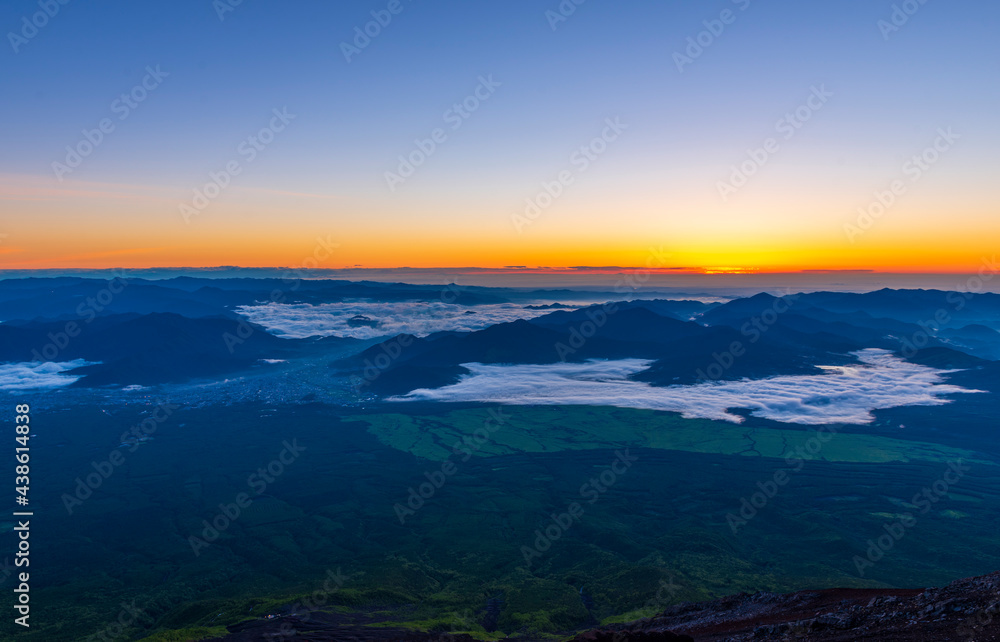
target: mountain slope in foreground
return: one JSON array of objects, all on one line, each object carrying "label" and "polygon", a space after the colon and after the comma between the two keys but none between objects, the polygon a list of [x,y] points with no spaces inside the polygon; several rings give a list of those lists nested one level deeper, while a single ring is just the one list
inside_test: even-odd
[{"label": "mountain slope in foreground", "polygon": [[[678,604],[653,617],[585,632],[572,638],[571,642],[736,642],[755,640],[815,640],[825,642],[879,641],[1000,642],[1000,572],[984,576],[959,580],[941,588],[917,589],[832,589],[784,594],[763,593],[734,595],[707,602]],[[311,640],[476,642],[467,634],[427,633],[366,626],[362,618],[341,613],[312,612],[291,614],[241,623],[230,628],[230,633],[216,642],[238,642],[289,637]],[[538,639],[528,634],[505,639],[526,642]]]},{"label": "mountain slope in foreground", "polygon": [[696,641],[793,640],[803,639],[827,642],[880,641],[950,641],[983,642],[1000,640],[1000,576],[1000,572],[980,577],[959,580],[941,588],[919,589],[833,589],[785,594],[760,593],[729,596],[711,602],[679,604],[652,618],[582,634],[574,638],[574,642],[639,641],[671,638],[649,637],[666,632],[688,637]]}]

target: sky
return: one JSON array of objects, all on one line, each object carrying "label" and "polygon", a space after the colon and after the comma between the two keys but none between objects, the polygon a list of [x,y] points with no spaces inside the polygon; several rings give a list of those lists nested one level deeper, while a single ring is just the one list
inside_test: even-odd
[{"label": "sky", "polygon": [[970,273],[995,254],[1000,232],[993,160],[1000,141],[1000,48],[995,37],[1000,5],[982,0],[707,1],[513,0],[284,1],[184,0],[162,3],[14,0],[0,5],[0,79],[6,91],[0,105],[0,269],[295,265],[322,254],[321,268],[644,266],[700,272],[780,272],[823,269],[889,272]]}]

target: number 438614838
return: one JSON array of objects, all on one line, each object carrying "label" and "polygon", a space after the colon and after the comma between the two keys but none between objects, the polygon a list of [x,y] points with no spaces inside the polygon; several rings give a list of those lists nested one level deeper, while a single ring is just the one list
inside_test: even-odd
[{"label": "number 438614838", "polygon": [[29,485],[29,462],[30,458],[28,445],[30,428],[29,424],[30,420],[29,415],[30,408],[28,404],[18,404],[15,409],[17,413],[15,420],[16,441],[19,445],[15,450],[15,457],[18,464],[15,468],[16,476],[15,480],[16,492],[25,499],[19,499],[18,503],[22,505],[27,503],[26,499]]}]

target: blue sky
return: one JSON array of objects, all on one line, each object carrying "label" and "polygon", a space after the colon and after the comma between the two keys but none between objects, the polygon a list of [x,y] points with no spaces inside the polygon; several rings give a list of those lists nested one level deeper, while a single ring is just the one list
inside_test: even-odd
[{"label": "blue sky", "polygon": [[[244,2],[221,14],[229,0],[155,3],[50,1],[58,10],[33,37],[19,41],[24,19],[40,11],[39,2],[9,1],[0,6],[0,25],[6,34],[0,78],[8,92],[0,107],[4,146],[0,173],[52,179],[52,166],[81,135],[111,113],[111,101],[140,82],[148,65],[170,74],[71,175],[83,182],[152,186],[169,195],[188,193],[233,157],[237,144],[268,122],[272,109],[286,107],[297,119],[236,181],[243,187],[323,195],[333,202],[322,208],[277,203],[261,217],[284,213],[283,225],[313,225],[329,216],[365,215],[382,228],[419,219],[465,236],[498,232],[490,204],[501,203],[511,211],[566,165],[570,152],[599,133],[604,119],[618,116],[630,129],[577,189],[581,204],[568,200],[559,206],[580,213],[538,223],[539,239],[558,234],[567,243],[596,224],[617,202],[637,234],[700,238],[681,221],[674,232],[657,217],[709,215],[760,217],[778,239],[796,204],[771,202],[803,193],[820,202],[847,191],[858,204],[895,175],[904,159],[928,145],[939,127],[951,126],[962,133],[962,147],[925,187],[937,217],[949,201],[963,203],[971,222],[983,218],[998,140],[995,116],[1000,105],[996,32],[1000,6],[981,0],[911,2],[918,9],[888,38],[878,22],[890,20],[896,3],[870,0],[829,3],[795,1],[623,2],[585,0],[563,21],[551,22],[560,2],[398,0],[401,11],[348,63],[341,49],[390,2]],[[770,135],[782,115],[802,104],[816,85],[826,87],[834,96],[773,158],[759,195],[748,190],[741,212],[724,210],[715,195],[718,180]],[[442,123],[443,112],[473,92],[482,76],[501,85],[397,193],[386,189],[385,173]],[[681,72],[674,57],[726,10],[733,19]]]}]

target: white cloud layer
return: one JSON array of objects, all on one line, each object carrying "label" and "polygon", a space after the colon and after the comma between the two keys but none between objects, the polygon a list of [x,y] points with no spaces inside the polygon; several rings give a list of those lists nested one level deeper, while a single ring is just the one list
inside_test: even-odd
[{"label": "white cloud layer", "polygon": [[941,375],[948,372],[906,362],[879,348],[856,352],[862,366],[825,366],[826,374],[795,376],[779,376],[763,379],[664,387],[628,380],[628,376],[646,369],[653,362],[639,359],[588,362],[583,364],[523,365],[487,365],[476,363],[462,364],[472,373],[462,377],[458,383],[436,389],[419,389],[389,401],[484,402],[522,405],[581,405],[612,406],[678,412],[684,417],[742,422],[743,417],[727,412],[731,408],[747,408],[755,416],[786,423],[813,424],[839,423],[864,424],[873,422],[872,410],[915,405],[942,405],[950,402],[940,396],[946,394],[980,392],[942,383]]},{"label": "white cloud layer", "polygon": [[[483,329],[494,324],[537,317],[549,313],[551,310],[528,310],[517,304],[489,304],[466,306],[441,302],[397,302],[385,303],[360,301],[316,305],[271,303],[254,306],[240,306],[236,311],[275,335],[288,338],[302,338],[319,335],[367,339],[406,333],[422,337],[439,331],[470,331]],[[352,327],[347,321],[358,314],[379,322],[376,328],[366,326]]]},{"label": "white cloud layer", "polygon": [[0,390],[14,391],[57,388],[69,385],[82,377],[64,374],[68,370],[94,364],[82,359],[66,362],[34,362],[0,363]]}]

